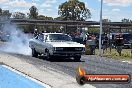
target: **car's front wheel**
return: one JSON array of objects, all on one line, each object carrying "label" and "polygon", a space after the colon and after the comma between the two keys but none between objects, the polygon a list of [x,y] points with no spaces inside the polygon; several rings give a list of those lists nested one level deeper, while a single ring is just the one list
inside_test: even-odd
[{"label": "car's front wheel", "polygon": [[75,56],[74,59],[74,61],[80,61],[81,57],[82,56]]},{"label": "car's front wheel", "polygon": [[51,56],[48,49],[46,49],[45,52],[45,56],[44,57],[48,60],[52,59],[51,58]]},{"label": "car's front wheel", "polygon": [[32,57],[38,57],[38,54],[35,49],[32,49]]}]

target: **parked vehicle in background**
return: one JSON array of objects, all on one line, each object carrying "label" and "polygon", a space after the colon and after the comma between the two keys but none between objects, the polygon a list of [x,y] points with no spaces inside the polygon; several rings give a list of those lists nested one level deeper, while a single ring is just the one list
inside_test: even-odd
[{"label": "parked vehicle in background", "polygon": [[73,42],[70,36],[66,34],[60,33],[44,33],[40,34],[33,39],[32,38],[29,42],[29,45],[32,50],[32,55],[33,57],[37,57],[40,53],[41,56],[43,54],[47,59],[51,59],[51,57],[69,57],[67,58],[73,57],[75,61],[80,61],[81,57],[81,56],[84,52],[85,50],[85,46],[82,44],[75,42]]},{"label": "parked vehicle in background", "polygon": [[132,34],[123,34],[124,42],[124,48],[131,48],[131,44],[130,41],[132,41]]},{"label": "parked vehicle in background", "polygon": [[[131,43],[130,42],[132,39],[132,34],[128,33],[121,33],[123,37],[123,41],[124,45],[123,43],[123,48],[131,48]],[[110,35],[110,39],[112,47],[115,47],[114,40],[117,33],[111,33]]]}]

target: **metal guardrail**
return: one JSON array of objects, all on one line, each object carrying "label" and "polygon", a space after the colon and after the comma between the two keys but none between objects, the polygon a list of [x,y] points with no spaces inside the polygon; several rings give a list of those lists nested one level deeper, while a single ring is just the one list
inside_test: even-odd
[{"label": "metal guardrail", "polygon": [[[10,19],[12,23],[22,23],[20,22],[29,23],[44,23],[48,24],[49,23],[62,24],[66,24],[69,25],[67,24],[74,25],[100,25],[100,22],[94,21],[65,21],[51,20],[42,20],[28,19]],[[107,25],[116,26],[120,26],[124,27],[128,26],[132,26],[132,23],[128,23],[118,22],[103,22],[103,25]]]},{"label": "metal guardrail", "polygon": [[[10,18],[9,20],[5,20],[4,22],[4,20],[0,20],[0,23],[4,23],[8,22],[21,25],[24,24],[22,25],[28,24],[26,25],[30,24],[28,25],[32,24],[36,24],[41,25],[39,24],[43,25],[46,24],[44,25],[52,24],[59,25],[57,24],[66,25],[71,25],[71,26],[75,25],[82,26],[97,25],[99,26],[100,24],[100,22],[96,21],[67,21],[53,20],[42,20],[28,19],[16,19]],[[128,27],[132,26],[132,23],[128,23],[118,22],[103,22],[103,25],[118,26],[123,27],[127,27],[130,26]]]}]

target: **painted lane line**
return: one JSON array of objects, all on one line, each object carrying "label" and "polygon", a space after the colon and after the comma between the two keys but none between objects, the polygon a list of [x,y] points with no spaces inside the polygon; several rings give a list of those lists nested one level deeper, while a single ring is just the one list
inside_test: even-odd
[{"label": "painted lane line", "polygon": [[29,77],[29,76],[22,73],[10,67],[5,65],[1,65],[1,66],[6,68],[20,75],[21,76],[22,76],[32,81],[41,85],[45,88],[50,88],[52,87],[48,85],[37,80],[31,77]]}]

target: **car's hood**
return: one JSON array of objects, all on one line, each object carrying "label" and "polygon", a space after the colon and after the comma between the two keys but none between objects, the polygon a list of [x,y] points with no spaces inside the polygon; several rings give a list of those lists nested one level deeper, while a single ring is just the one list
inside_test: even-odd
[{"label": "car's hood", "polygon": [[54,47],[86,47],[84,45],[79,43],[73,42],[46,42],[50,44]]}]

